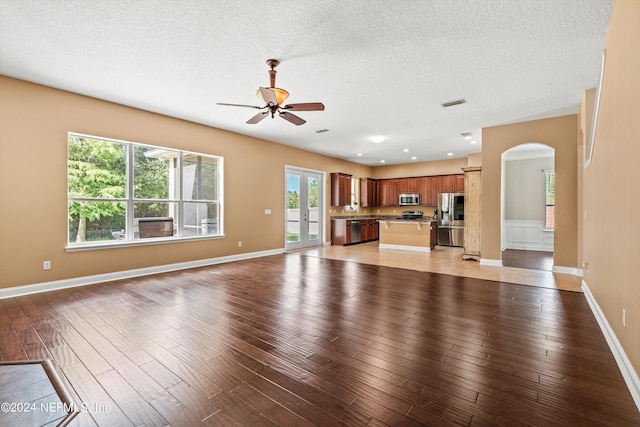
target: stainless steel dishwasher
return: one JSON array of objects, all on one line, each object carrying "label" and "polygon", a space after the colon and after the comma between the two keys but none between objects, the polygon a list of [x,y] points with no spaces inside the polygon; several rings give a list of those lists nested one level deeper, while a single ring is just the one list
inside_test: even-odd
[{"label": "stainless steel dishwasher", "polygon": [[357,243],[361,242],[361,225],[359,220],[351,220],[350,231],[350,239],[351,243]]}]

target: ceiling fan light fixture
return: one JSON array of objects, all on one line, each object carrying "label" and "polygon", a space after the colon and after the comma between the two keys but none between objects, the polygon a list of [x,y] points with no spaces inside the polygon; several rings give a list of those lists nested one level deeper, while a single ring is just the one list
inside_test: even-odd
[{"label": "ceiling fan light fixture", "polygon": [[[282,105],[283,102],[288,98],[289,94],[286,90],[279,88],[273,87],[269,87],[271,88],[262,88],[273,92],[275,95],[277,102],[278,105]],[[269,103],[263,97],[261,92],[259,88],[256,93],[259,99],[266,103]]]}]

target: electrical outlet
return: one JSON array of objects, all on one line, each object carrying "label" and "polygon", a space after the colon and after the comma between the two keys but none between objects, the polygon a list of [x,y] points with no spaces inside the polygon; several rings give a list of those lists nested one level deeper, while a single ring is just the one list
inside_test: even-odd
[{"label": "electrical outlet", "polygon": [[238,247],[242,247],[242,241],[238,241]]},{"label": "electrical outlet", "polygon": [[50,270],[51,268],[51,261],[44,261],[43,264],[43,270]]},{"label": "electrical outlet", "polygon": [[622,312],[622,323],[623,327],[626,327],[626,311],[623,307]]},{"label": "electrical outlet", "polygon": [[265,215],[271,215],[272,212],[271,209],[265,209],[264,212]]}]

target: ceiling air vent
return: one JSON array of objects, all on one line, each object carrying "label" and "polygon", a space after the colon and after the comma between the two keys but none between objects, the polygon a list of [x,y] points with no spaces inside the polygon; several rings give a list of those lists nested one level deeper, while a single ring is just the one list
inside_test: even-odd
[{"label": "ceiling air vent", "polygon": [[313,132],[318,133],[322,133],[330,131],[327,129],[319,129],[321,130],[316,130]]},{"label": "ceiling air vent", "polygon": [[466,103],[467,102],[463,99],[453,101],[449,102],[447,102],[440,105],[445,108],[449,107]]}]

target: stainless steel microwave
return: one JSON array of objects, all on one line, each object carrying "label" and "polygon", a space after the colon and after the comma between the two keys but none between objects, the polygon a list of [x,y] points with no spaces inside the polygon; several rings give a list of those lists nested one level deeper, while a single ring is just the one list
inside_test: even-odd
[{"label": "stainless steel microwave", "polygon": [[399,197],[399,205],[404,206],[415,206],[420,204],[420,195],[416,193],[411,193],[409,194],[400,194]]}]

